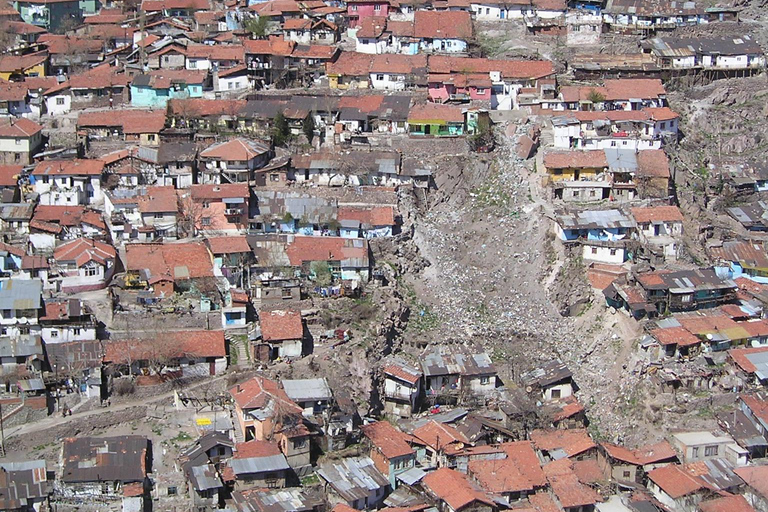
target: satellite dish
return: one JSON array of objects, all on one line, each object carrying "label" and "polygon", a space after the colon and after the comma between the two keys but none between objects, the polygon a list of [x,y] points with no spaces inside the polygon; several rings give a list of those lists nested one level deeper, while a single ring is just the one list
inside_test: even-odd
[{"label": "satellite dish", "polygon": [[526,388],[526,392],[531,393],[533,389],[532,390],[532,386],[527,386]]},{"label": "satellite dish", "polygon": [[19,321],[21,324],[25,324],[29,321],[28,320],[26,317],[21,317],[19,320]]}]

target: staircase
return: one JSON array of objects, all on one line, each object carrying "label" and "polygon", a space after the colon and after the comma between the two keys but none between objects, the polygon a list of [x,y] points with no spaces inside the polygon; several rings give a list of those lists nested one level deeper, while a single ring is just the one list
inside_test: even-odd
[{"label": "staircase", "polygon": [[251,364],[251,355],[250,344],[246,335],[225,332],[225,338],[229,346],[230,362],[229,360],[230,366],[249,367]]}]

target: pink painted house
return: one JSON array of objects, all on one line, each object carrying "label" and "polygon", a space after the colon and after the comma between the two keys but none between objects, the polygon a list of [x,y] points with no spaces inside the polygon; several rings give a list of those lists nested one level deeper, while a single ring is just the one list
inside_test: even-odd
[{"label": "pink painted house", "polygon": [[389,14],[390,6],[389,0],[347,0],[347,14],[349,22],[349,26],[353,28],[357,27],[361,20],[373,16],[381,16],[386,18]]},{"label": "pink painted house", "polygon": [[431,100],[435,102],[456,101],[482,100],[491,101],[491,94],[492,82],[488,74],[478,73],[456,73],[448,74],[430,73],[428,80],[428,93]]}]

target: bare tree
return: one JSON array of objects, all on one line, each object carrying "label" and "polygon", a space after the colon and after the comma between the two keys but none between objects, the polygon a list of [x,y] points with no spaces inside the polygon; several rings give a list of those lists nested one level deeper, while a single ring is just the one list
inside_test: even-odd
[{"label": "bare tree", "polygon": [[191,237],[195,237],[204,217],[204,210],[203,205],[192,198],[190,193],[186,193],[178,197],[178,215],[177,228],[179,236],[184,238]]}]

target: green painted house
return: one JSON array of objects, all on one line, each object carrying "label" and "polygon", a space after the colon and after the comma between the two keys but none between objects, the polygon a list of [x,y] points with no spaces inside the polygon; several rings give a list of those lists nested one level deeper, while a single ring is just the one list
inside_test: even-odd
[{"label": "green painted house", "polygon": [[462,108],[450,105],[435,103],[424,103],[412,107],[409,114],[408,119],[409,132],[411,135],[430,136],[460,136],[465,134],[465,117]]},{"label": "green painted house", "polygon": [[15,0],[14,5],[15,9],[19,12],[24,22],[44,28],[53,33],[61,33],[75,28],[81,24],[85,15],[97,13],[100,8],[100,0]]},{"label": "green painted house", "polygon": [[175,70],[160,69],[149,73],[135,76],[131,84],[131,105],[142,107],[165,107],[170,99],[178,99],[201,98],[203,94],[203,86],[207,76],[207,71]]}]

